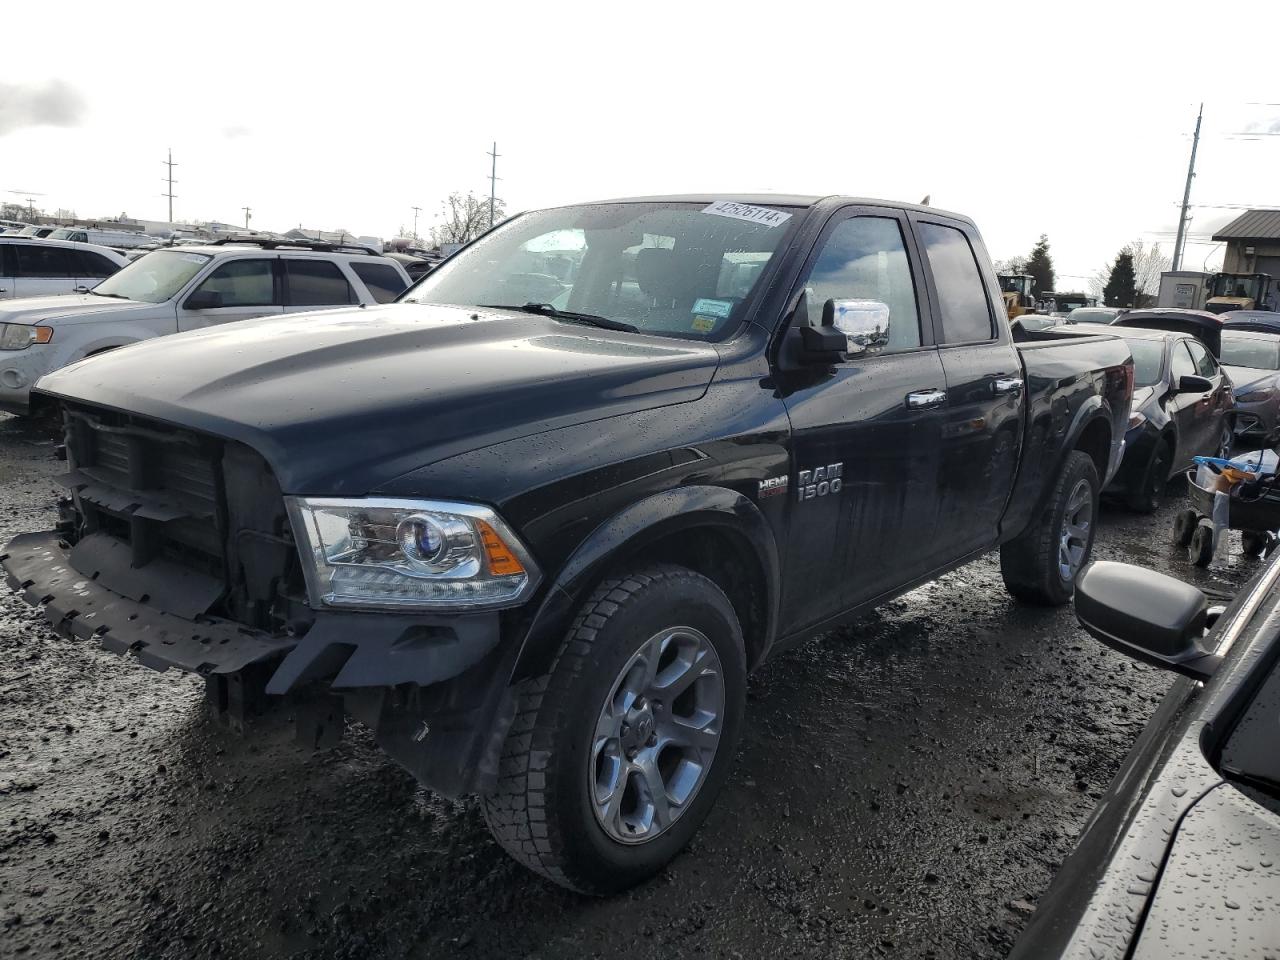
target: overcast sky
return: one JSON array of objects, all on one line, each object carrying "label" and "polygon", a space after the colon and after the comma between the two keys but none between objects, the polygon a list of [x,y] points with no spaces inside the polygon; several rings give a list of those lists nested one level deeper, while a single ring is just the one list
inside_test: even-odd
[{"label": "overcast sky", "polygon": [[[688,191],[842,193],[934,204],[975,217],[995,258],[1026,253],[1041,232],[1048,233],[1063,287],[1077,286],[1135,237],[1172,246],[1197,103],[1206,102],[1194,203],[1280,205],[1280,136],[1232,140],[1242,130],[1280,131],[1280,3],[941,3],[662,3],[238,3],[60,3],[5,5],[0,78],[0,191],[39,191],[38,203],[88,216],[166,217],[162,161],[170,145],[177,160],[175,218],[242,222],[245,204],[261,229],[336,228],[388,237],[412,224],[412,205],[421,206],[424,230],[450,190],[488,194],[489,144],[498,140],[499,193],[514,210],[621,195]],[[1236,213],[1197,207],[1191,235],[1206,235]],[[1220,260],[1220,248],[1191,244],[1184,267]]]}]

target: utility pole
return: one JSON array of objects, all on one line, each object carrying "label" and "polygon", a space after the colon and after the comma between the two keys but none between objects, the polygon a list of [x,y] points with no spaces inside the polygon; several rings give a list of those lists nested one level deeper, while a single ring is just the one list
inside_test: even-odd
[{"label": "utility pole", "polygon": [[166,178],[162,178],[167,182],[168,188],[168,192],[161,195],[168,198],[168,223],[173,224],[173,200],[175,196],[172,191],[174,183],[176,182],[173,178],[173,167],[177,165],[172,159],[172,151],[170,147],[168,150],[168,159],[163,162],[168,168],[168,174]]},{"label": "utility pole", "polygon": [[491,174],[491,190],[489,208],[489,228],[494,227],[495,214],[496,180],[496,160],[498,157],[496,141],[494,141],[492,151],[487,154],[492,157]]},{"label": "utility pole", "polygon": [[413,236],[415,240],[418,239],[418,219],[421,208],[418,206],[413,206],[410,208],[414,211],[413,230]]},{"label": "utility pole", "polygon": [[1188,217],[1189,199],[1193,180],[1195,173],[1195,163],[1202,117],[1203,113],[1203,103],[1201,103],[1196,123],[1180,215],[1171,266],[1171,270],[1176,271],[1180,269]]},{"label": "utility pole", "polygon": [[249,228],[249,224],[251,215],[251,209],[248,205],[241,208],[243,209],[245,216],[245,226],[246,232]]}]

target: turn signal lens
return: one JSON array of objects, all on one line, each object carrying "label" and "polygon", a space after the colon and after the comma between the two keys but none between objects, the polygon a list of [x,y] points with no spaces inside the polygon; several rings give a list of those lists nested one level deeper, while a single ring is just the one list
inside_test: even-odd
[{"label": "turn signal lens", "polygon": [[475,525],[479,533],[486,556],[489,572],[495,576],[505,576],[525,574],[525,568],[513,551],[501,538],[491,525],[483,520],[475,520]]}]

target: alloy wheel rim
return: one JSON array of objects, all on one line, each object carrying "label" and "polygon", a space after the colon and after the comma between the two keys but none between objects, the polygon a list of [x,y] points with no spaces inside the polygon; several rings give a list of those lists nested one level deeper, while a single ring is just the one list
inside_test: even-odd
[{"label": "alloy wheel rim", "polygon": [[1081,479],[1074,487],[1067,501],[1059,542],[1058,560],[1060,574],[1064,581],[1071,581],[1083,564],[1089,541],[1093,512],[1092,490],[1087,480]]},{"label": "alloy wheel rim", "polygon": [[706,635],[694,628],[682,626],[665,629],[644,642],[615,678],[598,715],[589,758],[588,786],[596,819],[609,838],[626,845],[647,842],[667,831],[691,805],[711,766],[720,741],[725,710],[725,684],[720,659]]}]

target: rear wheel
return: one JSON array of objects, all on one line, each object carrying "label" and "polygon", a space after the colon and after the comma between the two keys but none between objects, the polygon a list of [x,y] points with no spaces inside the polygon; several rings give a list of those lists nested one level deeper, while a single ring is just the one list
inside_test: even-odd
[{"label": "rear wheel", "polygon": [[1203,520],[1198,523],[1193,533],[1189,549],[1190,559],[1196,566],[1207,567],[1214,557],[1213,531],[1212,521]]},{"label": "rear wheel", "polygon": [[1200,517],[1194,510],[1188,509],[1179,512],[1174,521],[1174,540],[1177,545],[1183,547],[1189,546]]},{"label": "rear wheel", "polygon": [[741,725],[746,685],[746,662],[740,625],[730,602],[712,581],[685,568],[663,565],[604,581],[583,606],[547,674],[531,683],[521,697],[501,761],[498,789],[482,799],[485,818],[496,840],[519,862],[561,885],[583,893],[603,895],[625,889],[656,873],[687,844],[709,811],[729,772]]},{"label": "rear wheel", "polygon": [[1161,440],[1156,443],[1142,476],[1136,481],[1126,497],[1126,502],[1130,509],[1142,513],[1151,513],[1157,510],[1162,500],[1169,477],[1169,472],[1172,461],[1172,451],[1168,442]]},{"label": "rear wheel", "polygon": [[1093,542],[1098,504],[1099,480],[1097,470],[1091,458],[1081,451],[1073,451],[1068,456],[1040,516],[1020,536],[1001,547],[1001,572],[1007,588],[1016,598],[1044,605],[1063,605],[1073,596],[1076,575],[1088,559]]}]

